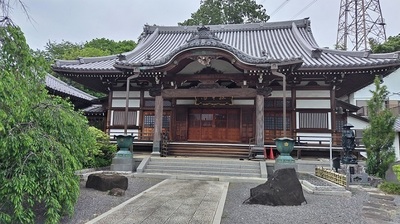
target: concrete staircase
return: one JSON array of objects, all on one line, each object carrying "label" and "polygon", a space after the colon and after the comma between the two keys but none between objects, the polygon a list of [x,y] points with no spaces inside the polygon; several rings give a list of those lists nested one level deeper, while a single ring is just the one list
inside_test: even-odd
[{"label": "concrete staircase", "polygon": [[146,177],[150,176],[163,178],[192,179],[221,180],[235,179],[244,181],[244,179],[250,180],[254,180],[258,182],[265,182],[267,179],[267,170],[265,161],[251,161],[235,159],[198,158],[180,158],[146,157],[142,161],[138,167],[135,176],[140,177]]}]

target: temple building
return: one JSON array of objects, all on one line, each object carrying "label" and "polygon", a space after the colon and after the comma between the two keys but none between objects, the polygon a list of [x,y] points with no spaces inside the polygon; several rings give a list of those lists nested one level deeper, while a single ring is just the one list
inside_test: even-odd
[{"label": "temple building", "polygon": [[[349,104],[349,96],[356,91],[372,83],[376,76],[386,76],[400,67],[400,53],[373,54],[369,51],[355,52],[328,49],[319,47],[311,32],[310,19],[292,20],[294,21],[201,26],[153,26],[145,25],[136,48],[129,52],[103,57],[81,58],[74,60],[57,60],[52,68],[56,72],[95,90],[108,94],[106,126],[105,131],[111,136],[122,134],[138,135],[138,141],[148,141],[154,153],[160,152],[162,137],[162,133],[168,137],[170,144],[179,143],[193,146],[204,144],[238,145],[248,144],[254,140],[255,145],[273,144],[273,139],[281,137],[290,137],[304,143],[320,138],[333,138],[333,144],[340,145],[341,130],[350,115],[360,108]],[[187,154],[194,148],[186,146]]]}]

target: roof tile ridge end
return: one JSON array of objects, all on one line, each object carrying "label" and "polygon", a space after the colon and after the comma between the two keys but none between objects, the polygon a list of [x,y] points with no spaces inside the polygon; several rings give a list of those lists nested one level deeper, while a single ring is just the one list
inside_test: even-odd
[{"label": "roof tile ridge end", "polygon": [[315,48],[306,40],[302,37],[298,28],[296,24],[293,21],[292,26],[292,31],[294,35],[295,38],[299,43],[310,55],[311,56],[313,51],[317,50],[320,51],[320,49],[319,48]]}]

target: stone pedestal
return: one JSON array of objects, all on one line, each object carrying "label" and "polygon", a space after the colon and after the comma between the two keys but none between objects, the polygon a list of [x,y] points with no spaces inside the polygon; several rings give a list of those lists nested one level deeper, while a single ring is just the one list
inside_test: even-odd
[{"label": "stone pedestal", "polygon": [[298,165],[295,163],[275,163],[274,166],[274,171],[281,169],[290,168],[292,168],[296,170],[297,173],[298,169]]},{"label": "stone pedestal", "polygon": [[112,171],[124,171],[131,172],[135,171],[134,161],[132,157],[115,157],[112,159],[112,163],[110,168],[111,170]]},{"label": "stone pedestal", "polygon": [[118,135],[119,136],[116,136],[117,140],[117,144],[120,150],[118,151],[112,161],[111,168],[109,168],[113,171],[126,171],[131,172],[135,170],[134,164],[133,155],[129,149],[132,146],[134,137],[130,135]]}]

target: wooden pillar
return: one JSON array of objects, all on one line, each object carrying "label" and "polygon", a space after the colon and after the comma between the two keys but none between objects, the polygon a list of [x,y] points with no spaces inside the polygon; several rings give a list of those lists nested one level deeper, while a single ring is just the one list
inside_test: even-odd
[{"label": "wooden pillar", "polygon": [[163,98],[161,95],[161,89],[154,89],[149,91],[151,96],[155,96],[155,120],[154,129],[153,142],[152,155],[160,155],[161,134],[162,130],[162,126],[163,108]]},{"label": "wooden pillar", "polygon": [[256,97],[256,146],[263,147],[264,147],[264,95],[262,94],[257,94]]}]

